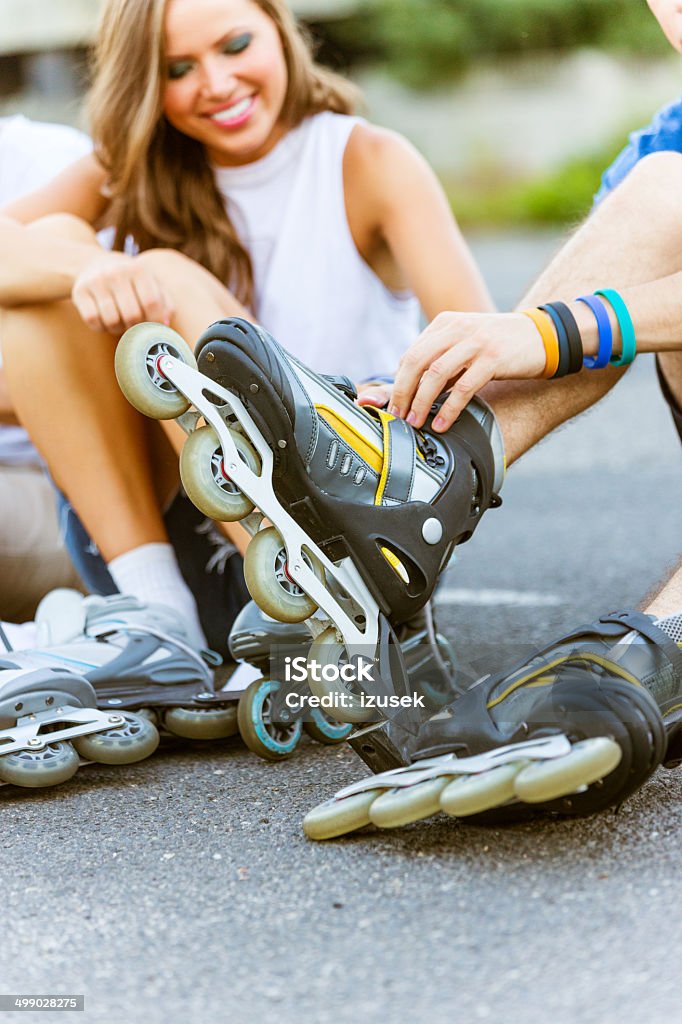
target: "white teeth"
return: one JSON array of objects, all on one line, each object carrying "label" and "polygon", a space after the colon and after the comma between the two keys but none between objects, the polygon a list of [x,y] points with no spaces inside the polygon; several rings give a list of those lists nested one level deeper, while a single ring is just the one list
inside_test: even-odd
[{"label": "white teeth", "polygon": [[217,121],[227,121],[232,120],[242,115],[249,107],[252,101],[252,97],[248,97],[230,107],[211,115],[211,119]]}]

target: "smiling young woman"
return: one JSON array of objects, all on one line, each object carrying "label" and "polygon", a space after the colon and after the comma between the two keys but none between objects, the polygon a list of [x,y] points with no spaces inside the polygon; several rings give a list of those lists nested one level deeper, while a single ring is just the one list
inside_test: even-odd
[{"label": "smiling young woman", "polygon": [[[0,306],[13,307],[4,319],[3,346],[13,402],[58,483],[98,548],[110,575],[84,555],[92,546],[75,525],[69,539],[76,562],[92,590],[121,589],[143,600],[163,600],[190,620],[198,611],[182,576],[201,597],[201,621],[211,644],[223,650],[230,623],[245,595],[239,558],[221,559],[206,538],[207,528],[178,513],[183,499],[167,500],[177,485],[177,460],[159,456],[160,440],[118,392],[112,366],[117,339],[126,328],[141,321],[164,321],[193,342],[210,322],[235,314],[257,319],[294,354],[324,373],[349,373],[360,380],[391,372],[419,329],[419,305],[430,319],[443,309],[491,309],[490,299],[433,173],[406,140],[354,116],[359,94],[350,83],[318,65],[284,0],[106,0],[98,38],[89,111],[95,153],[74,165],[43,189],[3,210],[0,241],[15,254],[11,265],[0,266]],[[102,247],[93,230],[107,226],[112,252]]]}]

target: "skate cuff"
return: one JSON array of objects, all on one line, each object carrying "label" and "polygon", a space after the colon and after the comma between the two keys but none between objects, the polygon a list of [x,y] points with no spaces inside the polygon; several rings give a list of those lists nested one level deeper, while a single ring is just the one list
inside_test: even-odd
[{"label": "skate cuff", "polygon": [[595,291],[595,296],[602,296],[608,301],[616,316],[620,330],[622,347],[621,357],[611,357],[611,366],[620,367],[629,365],[634,361],[636,354],[636,336],[633,322],[624,300],[616,290],[608,289],[599,289]]},{"label": "skate cuff", "polygon": [[601,369],[608,366],[612,357],[613,345],[613,333],[606,306],[603,301],[595,295],[579,296],[575,301],[583,303],[589,307],[597,320],[599,341],[598,352],[595,357],[589,356],[584,356],[584,366],[589,369]]},{"label": "skate cuff", "polygon": [[553,378],[558,372],[560,360],[560,351],[559,340],[552,317],[547,313],[538,308],[530,308],[522,311],[523,315],[531,319],[540,333],[545,351],[546,359],[545,368],[541,376],[545,379]]}]

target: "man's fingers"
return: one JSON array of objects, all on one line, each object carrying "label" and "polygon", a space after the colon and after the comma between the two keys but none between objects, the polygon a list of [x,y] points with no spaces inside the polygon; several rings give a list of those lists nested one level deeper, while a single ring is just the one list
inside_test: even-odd
[{"label": "man's fingers", "polygon": [[425,373],[433,363],[440,356],[441,351],[437,346],[437,340],[431,337],[428,329],[422,336],[402,357],[391,393],[389,411],[395,415],[406,418],[413,405],[413,400]]},{"label": "man's fingers", "polygon": [[493,378],[493,367],[482,359],[478,359],[454,383],[448,397],[441,407],[432,425],[435,431],[442,432],[450,427],[479,390]]},{"label": "man's fingers", "polygon": [[426,370],[422,377],[413,400],[410,411],[407,417],[407,422],[416,427],[421,427],[426,419],[436,398],[449,388],[452,383],[459,377],[473,358],[473,353],[470,346],[462,344],[446,353],[434,361]]}]

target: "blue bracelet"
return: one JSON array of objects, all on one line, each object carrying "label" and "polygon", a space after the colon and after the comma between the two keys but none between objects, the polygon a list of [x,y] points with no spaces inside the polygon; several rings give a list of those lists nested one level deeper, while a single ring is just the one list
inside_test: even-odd
[{"label": "blue bracelet", "polygon": [[625,302],[617,291],[608,288],[596,290],[595,295],[602,295],[608,300],[614,311],[620,328],[622,348],[621,356],[611,358],[611,364],[615,367],[628,366],[634,361],[636,354],[636,337],[633,323]]},{"label": "blue bracelet", "polygon": [[613,347],[613,332],[606,307],[602,300],[594,295],[579,296],[576,300],[585,303],[592,311],[596,318],[598,327],[599,345],[597,357],[584,356],[584,366],[590,369],[599,369],[607,367],[610,363]]}]

